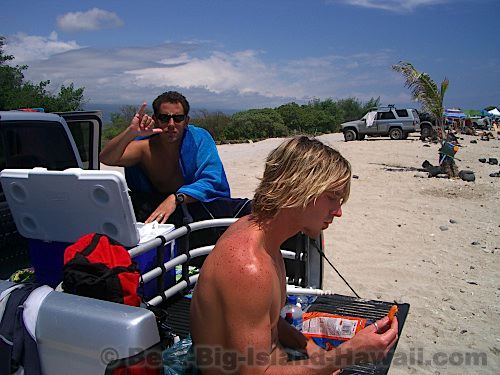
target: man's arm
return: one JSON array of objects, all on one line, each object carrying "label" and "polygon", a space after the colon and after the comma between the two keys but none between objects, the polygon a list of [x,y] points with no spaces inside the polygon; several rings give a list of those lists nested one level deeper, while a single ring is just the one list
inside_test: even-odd
[{"label": "man's arm", "polygon": [[283,375],[308,374],[312,375],[321,374],[330,375],[337,369],[333,360],[327,361],[325,357],[317,363],[310,360],[288,362],[282,355],[275,359],[282,349],[276,348],[276,353],[272,356],[272,322],[270,321],[272,301],[278,291],[272,290],[276,282],[272,277],[276,274],[274,268],[261,263],[252,262],[250,259],[247,264],[239,268],[239,262],[232,264],[235,272],[228,272],[223,277],[223,285],[220,289],[223,300],[221,313],[224,317],[226,322],[224,335],[227,339],[223,346],[227,356],[233,356],[238,358],[234,368],[226,369],[242,375],[253,374]]},{"label": "man's arm", "polygon": [[129,126],[124,131],[108,142],[101,152],[99,156],[101,162],[108,165],[127,167],[137,164],[141,158],[141,149],[139,143],[131,142],[138,136],[147,136],[153,134],[162,132],[161,129],[154,128],[154,119],[146,114],[145,112],[146,103],[143,103],[139,110],[133,118]]},{"label": "man's arm", "polygon": [[[271,362],[272,329],[270,318],[271,302],[273,298],[273,292],[272,287],[274,270],[260,264],[256,267],[250,263],[239,272],[229,273],[225,276],[224,288],[220,291],[224,296],[224,310],[220,313],[225,316],[227,330],[226,334],[227,340],[225,347],[229,350],[237,351],[242,356],[252,355],[245,361],[239,361],[238,373],[243,375],[250,374],[281,374],[285,375],[302,374],[330,374],[339,369],[361,362],[373,362],[384,358],[397,340],[397,318],[390,324],[387,316],[378,321],[379,333],[373,324],[360,331],[355,337],[331,351],[316,350],[310,340],[307,344],[307,350],[311,357],[307,360],[293,361],[286,362],[278,359],[278,363]],[[289,328],[283,325],[282,331]],[[238,284],[238,288],[233,287]]]},{"label": "man's arm", "polygon": [[300,351],[305,351],[306,349],[308,339],[299,331],[286,321],[280,316],[278,323],[278,334],[280,342],[284,347]]},{"label": "man's arm", "polygon": [[[161,224],[165,223],[175,210],[178,204],[181,204],[176,198],[176,194],[170,194],[153,212],[147,219],[144,223],[148,223],[156,221]],[[197,200],[185,194],[181,193],[183,197],[182,200],[182,204],[188,204],[191,203],[196,202]]]}]

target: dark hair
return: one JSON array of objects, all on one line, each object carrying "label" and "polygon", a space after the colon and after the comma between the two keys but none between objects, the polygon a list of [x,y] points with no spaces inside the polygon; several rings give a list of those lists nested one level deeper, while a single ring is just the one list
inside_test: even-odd
[{"label": "dark hair", "polygon": [[156,98],[153,102],[153,106],[154,114],[157,115],[159,114],[159,110],[162,103],[181,103],[184,111],[184,116],[189,114],[190,107],[189,103],[185,97],[185,96],[175,91],[169,91],[163,93]]}]

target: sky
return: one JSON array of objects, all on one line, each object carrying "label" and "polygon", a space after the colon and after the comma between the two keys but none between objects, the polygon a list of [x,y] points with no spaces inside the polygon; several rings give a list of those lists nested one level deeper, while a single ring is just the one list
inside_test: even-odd
[{"label": "sky", "polygon": [[466,109],[481,109],[490,105],[500,106],[500,0],[268,0],[264,1],[232,0],[133,1],[79,0],[1,0],[0,17],[0,35],[6,37],[5,53],[15,56],[14,64],[29,65],[24,77],[32,81],[51,80],[50,90],[56,93],[62,84],[83,87],[88,110],[99,104],[130,104],[151,103],[162,91],[177,90],[184,94],[194,108],[214,110],[238,110],[279,106],[293,101],[302,104],[314,99],[338,99],[354,97],[362,101],[380,97],[381,103],[420,108],[412,99],[401,75],[390,68],[400,61],[409,61],[419,70],[427,73],[439,84],[445,77],[451,81],[445,99],[445,106]]}]

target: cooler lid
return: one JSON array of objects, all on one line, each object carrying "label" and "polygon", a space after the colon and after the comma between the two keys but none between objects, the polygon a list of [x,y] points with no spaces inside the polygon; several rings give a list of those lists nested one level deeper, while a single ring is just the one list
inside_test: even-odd
[{"label": "cooler lid", "polygon": [[50,171],[45,168],[35,168],[31,169],[4,169],[0,174],[0,180],[10,209],[19,233],[26,238],[73,243],[80,237],[88,233],[95,232],[105,234],[127,247],[131,247],[137,245],[139,241],[139,234],[135,224],[136,220],[124,176],[120,172],[107,170],[83,170],[79,168],[72,168],[61,171]]}]

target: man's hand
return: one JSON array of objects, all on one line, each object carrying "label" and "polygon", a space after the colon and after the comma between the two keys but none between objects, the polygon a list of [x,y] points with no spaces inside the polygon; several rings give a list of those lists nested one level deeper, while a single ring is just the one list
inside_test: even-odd
[{"label": "man's hand", "polygon": [[135,115],[132,120],[129,126],[129,130],[133,132],[137,133],[137,135],[145,136],[153,134],[162,133],[162,129],[153,127],[155,126],[155,121],[152,117],[145,113],[145,109],[147,105],[144,101],[139,110]]},{"label": "man's hand", "polygon": [[398,338],[398,322],[396,317],[390,322],[387,316],[373,324],[366,327],[357,333],[353,338],[336,348],[337,354],[341,360],[339,364],[343,367],[351,365],[355,363],[364,362],[376,362],[381,360],[385,357],[396,342]]},{"label": "man's hand", "polygon": [[158,223],[162,224],[166,222],[170,216],[176,209],[176,205],[175,194],[170,194],[155,210],[148,218],[144,223],[149,223],[156,220]]},{"label": "man's hand", "polygon": [[315,343],[313,339],[308,339],[306,347],[306,351],[309,358],[314,357],[314,356],[319,354],[323,354],[326,352],[325,349],[324,349]]}]

